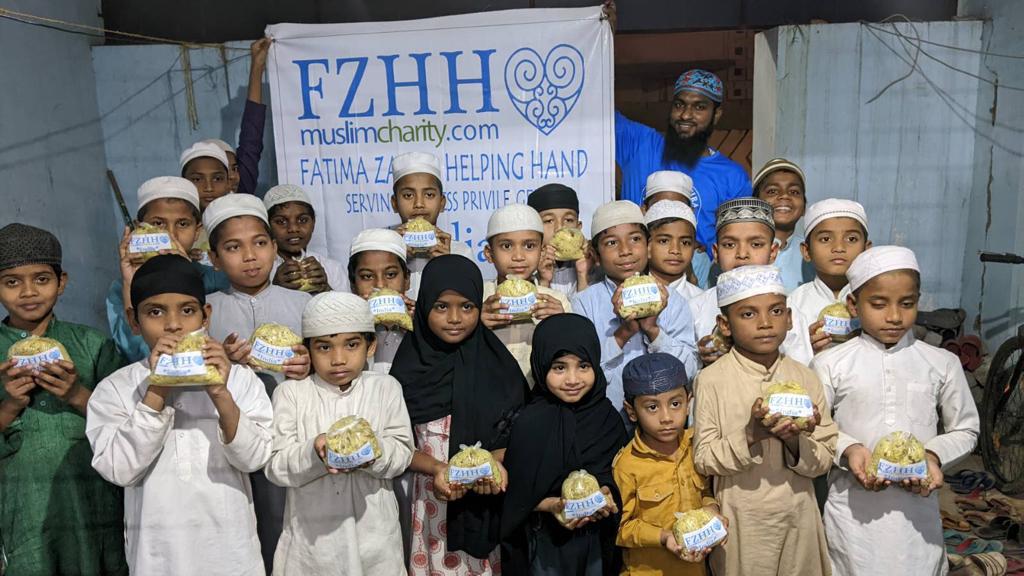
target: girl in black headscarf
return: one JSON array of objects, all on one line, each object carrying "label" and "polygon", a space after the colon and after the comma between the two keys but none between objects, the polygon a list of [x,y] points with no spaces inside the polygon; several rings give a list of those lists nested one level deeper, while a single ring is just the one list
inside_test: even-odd
[{"label": "girl in black headscarf", "polygon": [[460,450],[460,446],[480,443],[495,456],[500,465],[508,439],[508,422],[525,401],[528,388],[518,364],[499,339],[479,322],[483,284],[479,269],[473,262],[459,255],[446,255],[433,258],[424,269],[413,320],[414,330],[407,334],[396,352],[391,373],[402,385],[417,444],[410,470],[416,473],[413,486],[412,543],[409,574],[491,574],[498,558],[499,518],[508,474],[502,470],[502,485],[482,480],[469,489],[447,482],[448,459]]},{"label": "girl in black headscarf", "polygon": [[[600,365],[600,345],[594,325],[585,317],[574,314],[561,314],[544,319],[534,333],[531,366],[535,379],[534,399],[520,414],[512,429],[505,462],[512,480],[505,498],[501,522],[502,569],[506,574],[539,576],[572,575],[598,576],[618,574],[619,564],[615,540],[618,524],[618,494],[612,478],[612,461],[628,438],[621,418],[605,394],[606,380]],[[596,477],[608,501],[606,507],[586,519],[567,521],[557,515],[562,510],[561,485],[570,472],[581,469]]]}]

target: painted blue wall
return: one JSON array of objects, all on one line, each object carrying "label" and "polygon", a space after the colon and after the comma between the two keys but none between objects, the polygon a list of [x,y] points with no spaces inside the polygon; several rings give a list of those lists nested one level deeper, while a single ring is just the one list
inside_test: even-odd
[{"label": "painted blue wall", "polygon": [[[106,329],[103,302],[108,286],[118,272],[117,249],[114,233],[116,224],[110,210],[110,192],[106,182],[103,136],[97,111],[96,88],[90,57],[90,46],[101,39],[61,32],[0,19],[0,75],[3,79],[0,102],[0,226],[16,221],[43,227],[55,233],[63,244],[64,266],[71,280],[56,310],[60,317]],[[72,21],[102,26],[95,1],[81,0],[48,1],[44,0],[4,1],[4,8]]]}]

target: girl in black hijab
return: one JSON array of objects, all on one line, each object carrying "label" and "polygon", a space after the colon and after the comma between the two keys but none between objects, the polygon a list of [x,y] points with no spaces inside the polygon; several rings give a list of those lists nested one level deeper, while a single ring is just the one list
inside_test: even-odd
[{"label": "girl in black hijab", "polygon": [[424,269],[413,320],[414,330],[405,336],[395,355],[391,373],[402,385],[417,444],[410,470],[416,473],[413,489],[413,532],[409,574],[490,574],[498,558],[499,518],[508,474],[502,470],[502,485],[482,480],[470,488],[447,483],[448,459],[460,450],[460,446],[481,442],[483,448],[492,452],[500,465],[508,439],[508,422],[525,401],[528,385],[517,363],[499,339],[479,322],[483,285],[479,268],[464,256],[446,255],[433,258]]},{"label": "girl in black hijab", "polygon": [[[619,564],[615,540],[618,524],[618,494],[612,478],[612,461],[628,438],[621,417],[605,395],[606,379],[600,367],[600,345],[596,331],[590,320],[575,314],[562,314],[546,318],[536,327],[531,357],[535,397],[520,414],[512,429],[505,462],[511,480],[505,499],[501,522],[502,569],[506,574],[539,576],[572,575],[598,576],[618,574]],[[588,518],[566,522],[555,515],[562,510],[561,485],[570,472],[581,469],[596,477],[609,502],[607,506]]]}]

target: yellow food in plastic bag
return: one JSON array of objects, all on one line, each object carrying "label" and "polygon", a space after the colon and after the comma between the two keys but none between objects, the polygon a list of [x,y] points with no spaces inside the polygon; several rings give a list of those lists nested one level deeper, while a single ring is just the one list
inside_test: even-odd
[{"label": "yellow food in plastic bag", "polygon": [[658,283],[653,276],[637,274],[622,281],[621,304],[620,308],[616,311],[619,316],[623,318],[631,317],[636,319],[649,317],[659,313],[663,308],[662,297]]},{"label": "yellow food in plastic bag", "polygon": [[413,331],[413,323],[412,318],[408,313],[402,294],[394,290],[386,288],[375,288],[368,299],[368,303],[374,318],[375,324],[383,325],[389,327],[397,327],[409,331]]},{"label": "yellow food in plastic bag", "polygon": [[496,287],[496,292],[500,297],[502,303],[509,307],[504,312],[513,315],[513,321],[519,321],[532,320],[532,310],[537,301],[537,289],[534,283],[515,275],[508,275],[505,281]]},{"label": "yellow food in plastic bag", "polygon": [[8,358],[15,360],[15,366],[35,366],[60,360],[70,360],[70,356],[64,346],[58,341],[50,338],[35,336],[30,336],[12,344],[7,351]]},{"label": "yellow food in plastic bag", "polygon": [[841,302],[836,302],[823,308],[818,315],[818,321],[824,321],[825,325],[817,331],[820,333],[829,333],[833,342],[841,343],[847,341],[853,336],[853,332],[857,329],[856,322],[852,317],[845,303]]},{"label": "yellow food in plastic bag", "polygon": [[405,226],[405,234],[403,238],[406,244],[413,249],[414,252],[429,252],[437,243],[435,226],[431,224],[422,217],[410,219]]},{"label": "yellow food in plastic bag", "polygon": [[203,331],[199,330],[182,338],[177,345],[173,356],[167,355],[161,355],[156,366],[149,377],[150,384],[165,386],[217,385],[225,383],[220,373],[215,366],[207,364],[202,356],[202,350],[207,338]]},{"label": "yellow food in plastic bag", "polygon": [[570,473],[563,483],[561,493],[564,500],[577,500],[584,499],[602,490],[597,479],[585,470],[578,470]]},{"label": "yellow food in plastic bag", "polygon": [[[140,255],[144,260],[148,260],[153,257],[159,255],[159,249],[169,249],[170,237],[166,229],[143,222],[137,225],[130,235],[132,239],[130,242],[141,237],[149,235],[162,235],[162,239],[150,237],[145,245],[153,246],[153,249],[145,250],[139,250],[137,245],[129,244],[129,252]],[[161,248],[156,247],[158,243],[165,243]]]},{"label": "yellow food in plastic bag", "polygon": [[711,335],[711,344],[715,351],[721,354],[728,353],[732,346],[731,338],[728,337],[723,334],[716,325]]},{"label": "yellow food in plastic bag", "polygon": [[[481,477],[490,477],[494,483],[500,484],[502,479],[500,470],[491,453],[481,447],[481,442],[470,446],[462,445],[459,452],[449,459],[449,482],[459,484],[471,484]],[[482,469],[477,468],[489,464],[490,473],[481,476]]]},{"label": "yellow food in plastic bag", "polygon": [[[880,439],[873,449],[867,473],[882,478],[897,480],[905,478],[919,478],[928,479],[925,450],[923,444],[912,434],[900,430],[889,434]],[[913,470],[907,469],[894,470],[891,465],[897,465],[905,467],[916,465]],[[879,469],[881,463],[883,468]]]},{"label": "yellow food in plastic bag", "polygon": [[686,549],[693,551],[711,547],[724,538],[724,525],[721,531],[711,531],[702,537],[698,534],[698,540],[700,544],[692,548],[686,542],[686,535],[705,528],[717,518],[703,507],[681,513],[675,513],[676,519],[672,527],[673,535],[678,545]]},{"label": "yellow food in plastic bag", "polygon": [[280,372],[284,370],[283,362],[295,355],[291,347],[302,343],[302,338],[284,325],[273,323],[267,323],[258,327],[252,335],[252,347],[249,364],[253,367],[269,371]]},{"label": "yellow food in plastic bag", "polygon": [[813,403],[806,389],[800,384],[794,381],[774,382],[767,387],[765,394],[765,402],[769,409],[769,415],[780,413],[793,419],[797,426],[803,429],[807,428],[813,417]]},{"label": "yellow food in plastic bag", "polygon": [[554,258],[558,261],[575,261],[584,258],[587,239],[579,228],[575,227],[564,227],[555,232],[551,240],[551,245],[555,247],[556,253]]},{"label": "yellow food in plastic bag", "polygon": [[380,457],[382,453],[378,440],[368,422],[361,417],[350,415],[339,420],[332,425],[326,434],[327,455],[328,465],[334,468],[344,469],[357,467],[373,461]]}]

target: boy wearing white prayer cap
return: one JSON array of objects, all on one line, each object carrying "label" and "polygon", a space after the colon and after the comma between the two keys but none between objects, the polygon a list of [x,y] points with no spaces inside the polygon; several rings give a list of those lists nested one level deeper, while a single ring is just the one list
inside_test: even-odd
[{"label": "boy wearing white prayer cap", "polygon": [[183,151],[179,160],[180,176],[192,182],[197,189],[200,200],[200,208],[203,212],[212,201],[231,193],[229,161],[227,155],[217,144],[206,141],[201,141],[194,144]]},{"label": "boy wearing white prayer cap", "polygon": [[[943,485],[943,470],[971,452],[978,439],[980,420],[959,359],[950,352],[915,339],[913,332],[920,292],[920,272],[913,251],[899,246],[875,246],[858,255],[847,271],[851,292],[846,299],[850,312],[861,321],[861,335],[817,355],[811,365],[822,382],[840,431],[824,518],[833,573],[840,576],[873,572],[881,565],[891,574],[945,575],[947,566],[937,489]],[[881,479],[869,466],[872,450],[882,437],[897,431],[911,433],[924,444],[928,478],[894,483]],[[871,550],[870,557],[864,557],[863,550]]]},{"label": "boy wearing white prayer cap", "polygon": [[[398,292],[405,304],[405,310],[411,317],[415,308],[415,294],[409,294],[410,276],[406,260],[407,256],[406,247],[401,236],[392,229],[368,229],[360,232],[351,243],[348,273],[352,292],[365,299],[370,299],[375,290],[389,289]],[[389,373],[394,356],[406,332],[402,327],[379,324],[375,327],[376,341],[376,352],[372,355],[370,369],[383,374]]]},{"label": "boy wearing white prayer cap", "polygon": [[688,277],[697,246],[696,233],[696,216],[688,204],[675,200],[661,200],[651,205],[644,214],[644,220],[650,236],[649,245],[650,273],[684,297],[687,301],[698,296],[702,291],[697,285],[690,282]]},{"label": "boy wearing white prayer cap", "polygon": [[685,301],[676,291],[667,289],[663,284],[659,286],[664,307],[659,313],[647,318],[624,320],[616,312],[615,302],[621,299],[623,280],[648,271],[648,234],[640,207],[629,201],[612,201],[598,207],[593,216],[591,243],[606,277],[576,295],[572,300],[572,311],[588,318],[594,323],[602,342],[602,367],[608,379],[607,396],[626,422],[622,381],[622,370],[629,361],[648,352],[665,352],[680,359],[689,373],[696,373],[697,365],[693,333],[693,321]]},{"label": "boy wearing white prayer cap", "polygon": [[[308,377],[283,382],[273,394],[274,419],[273,450],[265,473],[271,482],[288,490],[284,527],[273,560],[273,574],[340,574],[345,575],[398,574],[405,572],[399,517],[393,482],[411,463],[414,447],[411,426],[400,383],[392,377],[364,369],[375,347],[373,316],[366,301],[353,293],[325,292],[308,301],[302,317],[302,334],[311,352],[313,371]],[[379,447],[379,455],[372,449],[339,455],[329,450],[327,433],[334,423],[346,416],[356,416],[366,421]],[[356,442],[370,442],[365,436]]]},{"label": "boy wearing white prayer cap", "polygon": [[[535,325],[545,318],[553,315],[573,311],[564,293],[537,284],[537,271],[542,255],[544,231],[544,225],[538,212],[527,204],[510,204],[494,212],[489,219],[487,231],[487,244],[484,249],[485,258],[496,268],[496,280],[483,282],[483,299],[480,321],[498,336],[518,362],[530,386],[534,384],[531,371],[530,359],[532,338]],[[497,290],[498,286],[512,276],[536,284],[536,301],[531,310],[532,321],[516,321],[507,304],[503,304]]]},{"label": "boy wearing white prayer cap", "polygon": [[[670,170],[660,170],[652,173],[647,177],[644,192],[644,198],[642,207],[644,214],[656,203],[666,200],[681,202],[692,209],[692,200],[695,193],[693,181],[691,177],[683,172]],[[711,267],[711,259],[703,245],[695,242],[695,249],[690,261],[694,278],[700,286],[707,286]]]},{"label": "boy wearing white prayer cap", "polygon": [[476,262],[473,250],[463,242],[459,242],[448,233],[437,227],[437,220],[447,204],[443,189],[441,166],[436,156],[425,152],[409,152],[393,157],[391,166],[393,185],[392,207],[401,220],[395,230],[405,238],[407,244],[414,241],[406,235],[406,226],[411,219],[422,219],[434,227],[432,237],[425,243],[433,245],[420,248],[409,246],[407,262],[411,271],[411,290],[417,294],[423,268],[434,256],[451,253],[464,256]]},{"label": "boy wearing white prayer cap", "polygon": [[[832,463],[838,431],[830,416],[824,390],[813,371],[785,355],[780,349],[791,324],[781,275],[775,266],[750,265],[723,272],[715,289],[721,313],[717,320],[720,331],[734,342],[729,352],[698,374],[695,383],[695,420],[694,465],[698,473],[714,478],[714,490],[723,516],[729,519],[730,538],[711,552],[711,567],[715,574],[769,573],[783,575],[796,574],[812,576],[830,573],[824,532],[812,480],[828,471]],[[776,382],[792,382],[800,385],[806,393],[798,414],[769,413],[767,388]],[[805,425],[797,425],[797,416],[807,418]]]},{"label": "boy wearing white prayer cap", "polygon": [[[809,328],[812,347],[816,354],[831,345],[832,336],[823,329],[824,321],[817,320],[824,307],[837,303],[845,304],[846,296],[851,292],[846,277],[846,272],[856,257],[872,245],[868,237],[866,212],[860,203],[850,200],[830,198],[812,204],[808,209],[804,220],[805,238],[801,246],[804,260],[812,263],[816,273],[815,278],[792,291],[789,296],[789,302],[792,309],[801,316]],[[850,323],[851,329],[855,329],[855,323]]]},{"label": "boy wearing white prayer cap", "polygon": [[277,247],[277,253],[272,274],[273,283],[294,290],[300,290],[314,294],[329,290],[348,291],[346,268],[341,263],[325,255],[308,249],[316,222],[316,215],[309,196],[300,186],[282,183],[269,189],[263,199]]}]

